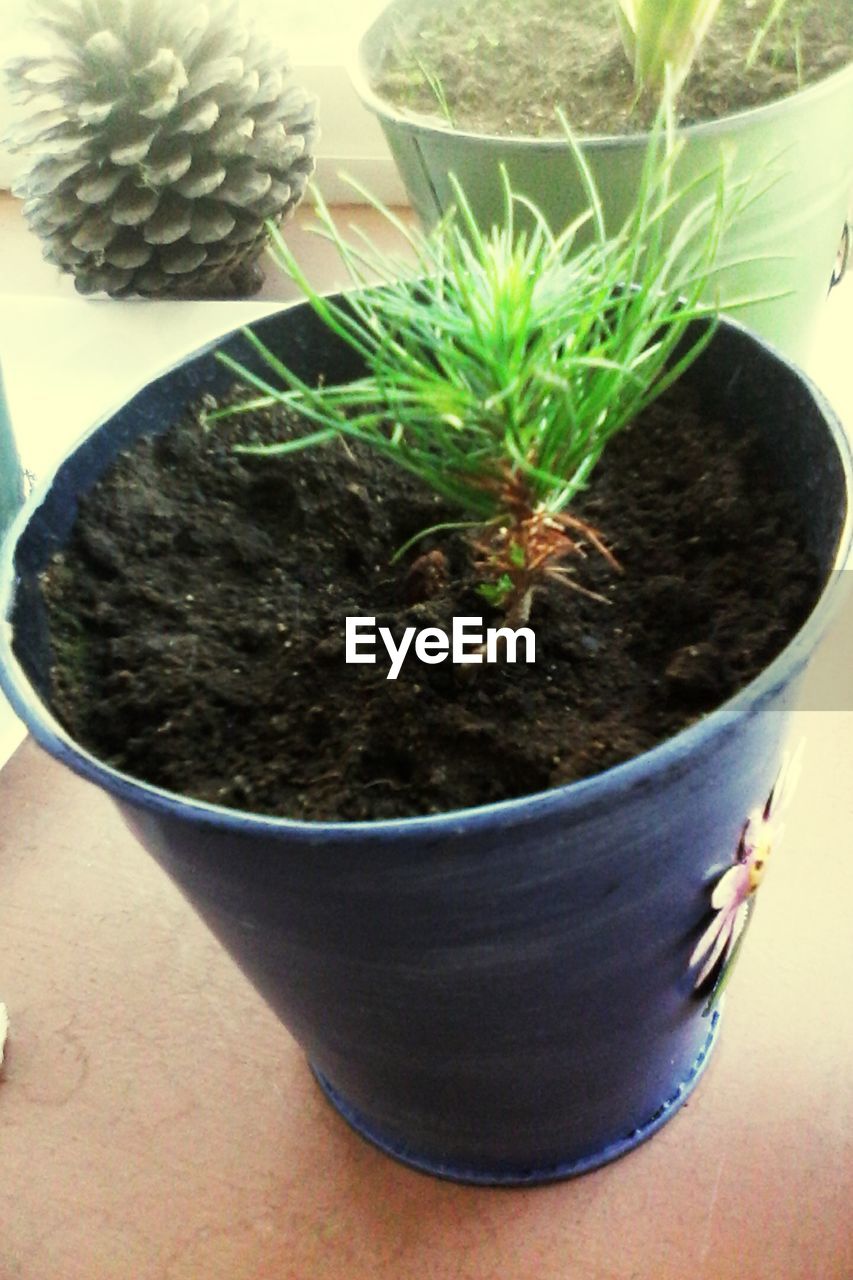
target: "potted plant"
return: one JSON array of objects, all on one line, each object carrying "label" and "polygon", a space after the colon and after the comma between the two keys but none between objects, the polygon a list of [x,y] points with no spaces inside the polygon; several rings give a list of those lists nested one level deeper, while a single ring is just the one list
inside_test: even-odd
[{"label": "potted plant", "polygon": [[[507,222],[482,236],[464,199],[432,239],[413,234],[414,268],[385,267],[379,284],[330,299],[315,293],[279,240],[279,251],[309,298],[171,368],[91,430],[35,497],[4,548],[0,583],[0,682],[40,744],[114,797],[132,827],[304,1046],[321,1087],[350,1124],[400,1160],[443,1177],[493,1184],[537,1183],[582,1172],[631,1149],[671,1117],[701,1076],[719,1027],[719,998],[761,880],[784,797],[780,767],[797,681],[833,615],[850,540],[850,458],[833,414],[792,364],[701,301],[728,206],[725,189],[686,216],[679,245],[664,233],[675,153],[651,149],[632,217],[609,237],[588,171],[593,242],[578,251],[506,184]],[[646,689],[658,744],[567,782],[561,756],[614,747],[617,713],[638,699],[626,672],[647,629],[679,646],[672,663],[658,653]],[[516,632],[539,627],[541,665],[512,663],[508,634],[483,647],[466,634],[457,666],[430,624],[477,608]],[[404,644],[393,623],[418,623],[420,665],[392,675],[361,650],[345,665],[345,630],[383,621],[398,657]],[[708,695],[710,624],[701,592],[706,554],[722,566],[731,696]],[[384,265],[366,246],[343,248],[355,276]],[[691,676],[677,731],[666,736],[670,696]],[[520,206],[534,218],[533,233],[515,235],[511,215]],[[611,459],[642,423],[638,441],[610,474]],[[506,712],[489,739],[493,702]],[[192,787],[172,781],[189,765]],[[254,392],[233,391],[234,371]]]},{"label": "potted plant", "polygon": [[[720,261],[729,265],[718,277],[722,306],[752,299],[739,318],[798,361],[807,357],[847,214],[852,181],[848,124],[853,115],[853,49],[844,35],[844,7],[833,0],[721,7],[698,0],[672,6],[652,0],[595,0],[581,7],[540,0],[525,5],[444,0],[415,5],[397,0],[385,8],[362,38],[352,76],[365,105],[378,116],[418,217],[431,226],[452,203],[451,173],[462,183],[479,223],[487,227],[501,208],[500,167],[506,167],[514,188],[530,197],[558,229],[585,206],[585,195],[556,118],[555,104],[561,104],[595,175],[610,225],[620,226],[633,197],[647,144],[646,128],[667,66],[680,83],[684,141],[678,180],[684,186],[712,170],[721,153],[730,155],[736,175],[761,174],[765,185],[727,233]],[[687,75],[703,33],[706,42],[698,63]]]}]

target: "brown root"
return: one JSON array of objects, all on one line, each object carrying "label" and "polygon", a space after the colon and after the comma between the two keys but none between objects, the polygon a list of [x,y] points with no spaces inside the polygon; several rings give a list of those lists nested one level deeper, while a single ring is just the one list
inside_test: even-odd
[{"label": "brown root", "polygon": [[622,567],[598,530],[588,522],[567,513],[553,514],[540,507],[533,507],[522,479],[514,474],[500,491],[507,510],[507,521],[490,525],[474,543],[478,567],[492,583],[509,583],[501,602],[507,625],[518,626],[528,621],[536,588],[549,578],[560,582],[568,588],[600,602],[607,602],[605,597],[583,586],[563,563],[569,557],[585,559],[589,546],[616,571],[621,573]]}]

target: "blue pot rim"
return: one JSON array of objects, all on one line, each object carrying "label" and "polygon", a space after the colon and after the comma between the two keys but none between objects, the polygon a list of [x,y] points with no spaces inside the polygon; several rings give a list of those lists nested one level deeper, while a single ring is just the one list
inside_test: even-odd
[{"label": "blue pot rim", "polygon": [[[609,805],[618,796],[653,785],[655,779],[689,771],[692,757],[703,753],[742,719],[760,713],[804,668],[838,610],[846,585],[841,576],[851,559],[853,536],[853,459],[846,434],[825,396],[806,374],[777,349],[731,318],[722,316],[718,326],[733,329],[794,372],[818,408],[836,448],[845,479],[846,511],[834,562],[813,611],[787,645],[762,672],[719,707],[647,751],[595,775],[562,786],[482,806],[392,820],[313,822],[241,811],[188,797],[143,781],[110,766],[75,742],[36,694],[12,650],[12,619],[16,581],[14,562],[18,541],[55,483],[56,477],[70,457],[150,384],[212,352],[241,331],[241,326],[227,330],[160,370],[102,416],[68,449],[49,475],[37,485],[14,520],[0,548],[0,688],[39,745],[65,765],[122,801],[154,812],[245,835],[276,835],[311,844],[330,838],[361,841],[366,834],[380,842],[395,842],[400,836],[438,838],[492,827],[499,829]],[[268,319],[304,304],[297,300],[259,318]]]}]

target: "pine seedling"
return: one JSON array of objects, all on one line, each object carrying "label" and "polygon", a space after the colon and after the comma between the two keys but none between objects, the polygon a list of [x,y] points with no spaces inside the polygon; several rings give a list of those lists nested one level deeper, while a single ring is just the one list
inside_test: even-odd
[{"label": "pine seedling", "polygon": [[[364,360],[364,375],[343,385],[309,386],[252,332],[244,333],[270,373],[264,378],[224,353],[219,357],[255,394],[250,401],[209,415],[210,421],[245,409],[279,403],[296,410],[314,426],[302,437],[241,449],[260,456],[281,455],[341,437],[372,447],[415,475],[456,508],[471,537],[484,594],[514,626],[528,619],[536,588],[550,579],[584,592],[575,563],[591,548],[619,568],[603,534],[571,511],[572,500],[586,487],[607,443],[685,371],[711,339],[717,307],[707,300],[721,236],[743,187],[728,187],[722,170],[698,192],[707,175],[674,192],[673,171],[677,155],[670,96],[654,130],[633,207],[618,232],[607,234],[598,191],[585,159],[567,128],[568,143],[587,192],[589,209],[555,235],[541,212],[503,177],[503,223],[481,231],[462,188],[454,182],[455,208],[430,235],[408,228],[389,210],[372,201],[407,240],[413,260],[389,258],[364,238],[348,244],[317,193],[320,226],[337,248],[356,287],[337,300],[317,293],[284,240],[272,229],[274,255],[330,330]],[[587,224],[592,233],[581,246],[578,233]]]}]

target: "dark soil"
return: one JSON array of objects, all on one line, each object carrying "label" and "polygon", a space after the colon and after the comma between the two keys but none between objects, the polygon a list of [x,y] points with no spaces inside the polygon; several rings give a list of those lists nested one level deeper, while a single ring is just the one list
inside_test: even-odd
[{"label": "dark soil", "polygon": [[[615,19],[613,0],[441,0],[402,0],[395,17],[395,34],[374,77],[375,91],[399,107],[446,119],[433,83],[445,97],[453,126],[477,132],[539,136],[560,134],[556,111],[561,108],[576,134],[625,134],[647,129],[654,117],[655,101],[636,100],[633,73],[624,54]],[[746,65],[752,42],[774,0],[724,0],[679,97],[680,120],[686,124],[716,118],[782,98],[853,61],[853,11],[850,0],[789,0],[749,69]]]},{"label": "dark soil", "polygon": [[642,752],[716,706],[773,659],[810,610],[818,591],[817,571],[800,549],[790,513],[748,437],[729,441],[721,423],[703,421],[681,385],[613,442],[576,510],[602,530],[625,570],[617,575],[595,554],[577,564],[578,579],[610,601],[598,603],[555,583],[536,596],[531,622],[537,637],[536,665],[426,666],[411,656],[397,681],[386,680],[387,665],[344,664],[345,616],[374,616],[398,638],[406,625],[451,627],[452,616],[490,614],[476,587],[463,534],[427,537],[394,568],[390,556],[412,533],[454,514],[385,460],[338,443],[278,459],[239,458],[229,448],[235,439],[276,440],[294,430],[294,422],[254,412],[206,431],[194,417],[123,456],[83,506],[70,546],[45,575],[55,656],[54,705],[78,741],[122,770],[168,789],[229,806],[306,819],[388,818],[472,806],[553,787],[601,770]]}]

